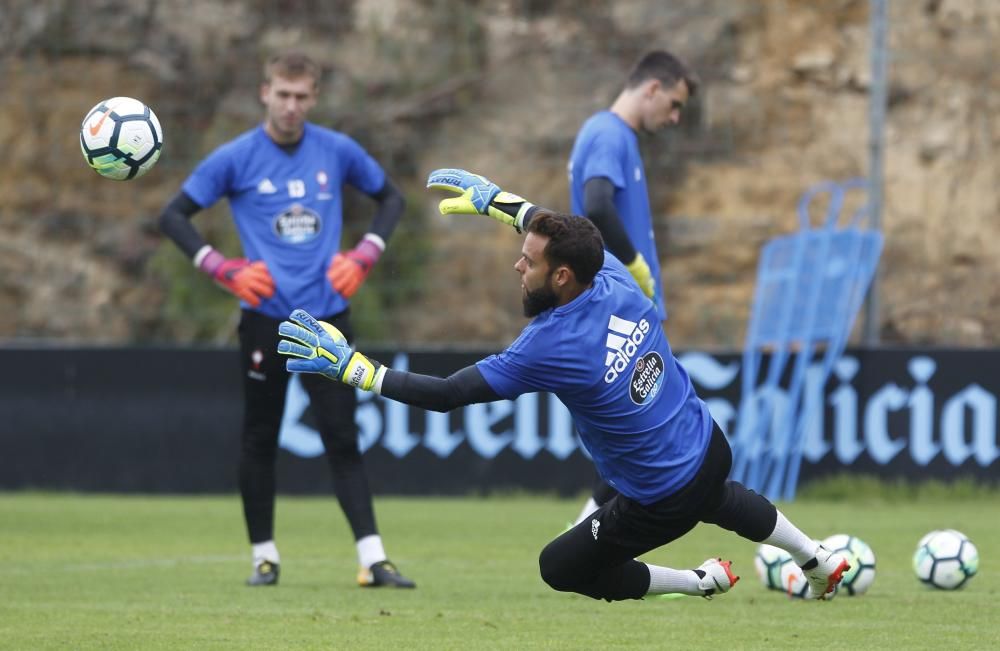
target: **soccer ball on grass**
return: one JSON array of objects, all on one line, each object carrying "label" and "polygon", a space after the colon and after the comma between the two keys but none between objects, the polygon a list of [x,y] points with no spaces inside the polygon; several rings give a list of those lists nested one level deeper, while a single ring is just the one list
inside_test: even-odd
[{"label": "soccer ball on grass", "polygon": [[913,567],[918,579],[926,585],[943,590],[953,590],[963,587],[971,577],[975,575],[978,569],[979,559],[978,551],[970,539],[959,531],[947,529],[933,531],[925,535],[919,542],[913,558]]},{"label": "soccer ball on grass", "polygon": [[755,570],[762,584],[767,588],[773,590],[785,591],[786,588],[782,576],[782,570],[785,565],[794,563],[789,553],[777,547],[761,543],[757,549],[754,560]]},{"label": "soccer ball on grass", "polygon": [[829,550],[842,554],[848,561],[851,567],[844,574],[837,590],[844,590],[848,596],[855,596],[863,594],[868,591],[874,580],[876,567],[876,558],[872,548],[862,540],[849,534],[835,534],[823,540],[822,544]]},{"label": "soccer ball on grass", "polygon": [[[754,560],[755,569],[762,584],[769,589],[783,592],[791,598],[806,598],[808,594],[808,583],[801,568],[796,564],[788,552],[779,548],[765,544],[760,544],[757,549]],[[828,601],[836,595],[836,591],[825,596]]]},{"label": "soccer ball on grass", "polygon": [[[809,597],[809,585],[802,569],[792,561],[783,565],[781,571],[781,579],[784,586],[783,590],[790,598],[805,599]],[[838,594],[840,585],[836,585],[831,592],[827,592],[822,598],[828,601],[831,600]]]},{"label": "soccer ball on grass", "polygon": [[163,141],[163,134],[159,121],[151,109],[140,101],[129,97],[113,97],[97,104],[86,115],[80,129],[80,145],[84,157],[92,168],[100,175],[115,180],[130,180],[143,175],[150,170],[159,158]]}]

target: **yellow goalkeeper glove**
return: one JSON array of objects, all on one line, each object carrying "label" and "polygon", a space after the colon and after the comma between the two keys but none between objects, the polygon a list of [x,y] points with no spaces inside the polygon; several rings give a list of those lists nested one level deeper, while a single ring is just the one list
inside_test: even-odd
[{"label": "yellow goalkeeper glove", "polygon": [[484,177],[460,169],[447,168],[435,170],[428,176],[427,188],[441,189],[458,193],[462,196],[442,200],[439,205],[440,214],[475,214],[488,215],[501,222],[511,226],[521,233],[525,216],[533,205],[517,195],[503,191],[495,184]]},{"label": "yellow goalkeeper glove", "polygon": [[277,353],[295,358],[286,361],[286,369],[291,372],[317,373],[367,391],[378,391],[387,368],[376,361],[354,351],[341,332],[331,324],[317,320],[302,309],[297,309],[290,314],[289,321],[281,322],[278,335],[285,338],[278,342]]},{"label": "yellow goalkeeper glove", "polygon": [[648,265],[641,253],[637,252],[635,258],[630,264],[626,265],[627,269],[633,277],[645,295],[650,298],[654,297],[655,287],[655,283]]}]

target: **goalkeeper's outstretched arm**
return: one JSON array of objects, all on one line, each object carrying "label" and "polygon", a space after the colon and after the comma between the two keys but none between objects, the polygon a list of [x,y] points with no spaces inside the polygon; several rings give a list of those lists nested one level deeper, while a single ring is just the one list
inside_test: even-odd
[{"label": "goalkeeper's outstretched arm", "polygon": [[455,168],[444,168],[433,171],[428,178],[427,187],[457,193],[461,196],[444,199],[439,204],[440,214],[452,214],[487,215],[514,228],[519,233],[524,231],[538,207],[519,196],[512,193],[503,191],[494,183],[482,176]]},{"label": "goalkeeper's outstretched arm", "polygon": [[387,369],[379,391],[382,396],[417,407],[439,412],[447,412],[457,408],[471,404],[495,401],[501,398],[486,381],[477,367],[473,364],[445,378]]},{"label": "goalkeeper's outstretched arm", "polygon": [[497,400],[501,397],[491,388],[476,366],[469,366],[445,378],[392,370],[373,359],[353,350],[341,332],[331,324],[317,320],[302,309],[294,311],[279,327],[279,334],[282,338],[277,349],[279,353],[288,357],[286,367],[288,371],[315,373],[367,391],[372,391],[394,400],[433,411],[445,412],[466,405]]},{"label": "goalkeeper's outstretched arm", "polygon": [[[461,169],[446,168],[436,170],[429,175],[427,187],[458,193],[459,196],[445,199],[440,202],[439,209],[442,214],[476,214],[487,215],[501,222],[512,226],[519,232],[525,230],[538,208],[518,195],[503,191],[494,183],[484,177]],[[609,244],[613,253],[626,256],[619,259],[630,261],[624,264],[645,295],[652,298],[655,294],[655,282],[648,264],[640,253],[631,246],[617,217],[613,202],[613,186],[608,182],[603,184],[590,181],[587,185],[588,199],[594,212],[592,216],[603,237],[612,234],[612,240]],[[613,228],[609,229],[609,225],[617,227],[617,231]]]},{"label": "goalkeeper's outstretched arm", "polygon": [[[427,187],[456,193],[460,196],[443,199],[439,204],[440,214],[476,214],[485,215],[511,226],[520,233],[524,231],[537,211],[557,212],[536,206],[518,195],[501,190],[495,183],[480,175],[456,168],[443,168],[434,171],[428,176]],[[629,260],[637,256],[619,222],[617,232],[627,248],[625,252]],[[613,218],[617,219],[613,202],[613,187],[609,183],[610,191],[607,198]]]}]

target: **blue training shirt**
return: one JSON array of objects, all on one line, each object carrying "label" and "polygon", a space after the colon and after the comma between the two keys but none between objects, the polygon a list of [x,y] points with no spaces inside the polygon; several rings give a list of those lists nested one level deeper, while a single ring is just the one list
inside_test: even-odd
[{"label": "blue training shirt", "polygon": [[539,314],[506,350],[478,362],[476,366],[496,393],[509,400],[527,392],[546,391],[556,394],[569,410],[581,437],[603,479],[625,496],[646,505],[675,493],[693,478],[704,459],[712,429],[712,419],[704,402],[696,394],[688,374],[673,355],[652,302],[644,295],[622,263],[609,253],[605,253],[605,263],[590,287],[570,303]]},{"label": "blue training shirt", "polygon": [[[262,302],[257,311],[274,318],[284,318],[297,307],[319,316],[332,316],[346,309],[349,301],[332,289],[325,275],[333,255],[339,250],[342,227],[343,185],[348,184],[367,194],[377,193],[384,185],[386,176],[380,165],[355,141],[347,135],[306,122],[303,138],[290,154],[273,142],[261,125],[220,146],[199,164],[183,185],[183,191],[204,209],[223,197],[227,197],[246,259],[265,262],[275,282],[275,296]],[[248,304],[241,302],[242,308],[253,309]]]},{"label": "blue training shirt", "polygon": [[653,298],[661,321],[667,319],[661,282],[660,267],[655,241],[644,166],[640,153],[638,138],[634,130],[613,112],[606,110],[595,114],[585,122],[578,134],[568,164],[571,210],[574,214],[584,215],[584,186],[589,179],[604,177],[615,186],[614,203],[625,231],[634,247],[648,263],[655,285]]}]

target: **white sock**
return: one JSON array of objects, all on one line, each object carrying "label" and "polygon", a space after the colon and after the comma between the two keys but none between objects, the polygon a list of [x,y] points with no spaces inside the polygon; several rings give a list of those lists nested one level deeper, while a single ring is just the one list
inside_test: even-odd
[{"label": "white sock", "polygon": [[778,510],[776,524],[773,532],[762,542],[783,549],[789,553],[797,565],[803,565],[814,557],[818,548],[818,543],[806,535],[788,520],[782,513]]},{"label": "white sock", "polygon": [[363,537],[356,542],[356,547],[358,555],[358,560],[361,567],[368,568],[375,563],[387,560],[387,557],[383,547],[381,537],[376,534]]},{"label": "white sock", "polygon": [[589,497],[586,502],[581,511],[574,522],[574,526],[580,523],[593,513],[598,507],[598,505],[592,497]]},{"label": "white sock", "polygon": [[700,596],[705,593],[698,588],[699,576],[692,570],[678,570],[670,568],[646,564],[650,574],[650,584],[647,594],[654,595],[672,593],[679,593],[690,595]]},{"label": "white sock", "polygon": [[252,544],[252,549],[253,563],[254,567],[264,561],[268,561],[276,564],[280,564],[280,557],[274,541],[273,540]]}]

